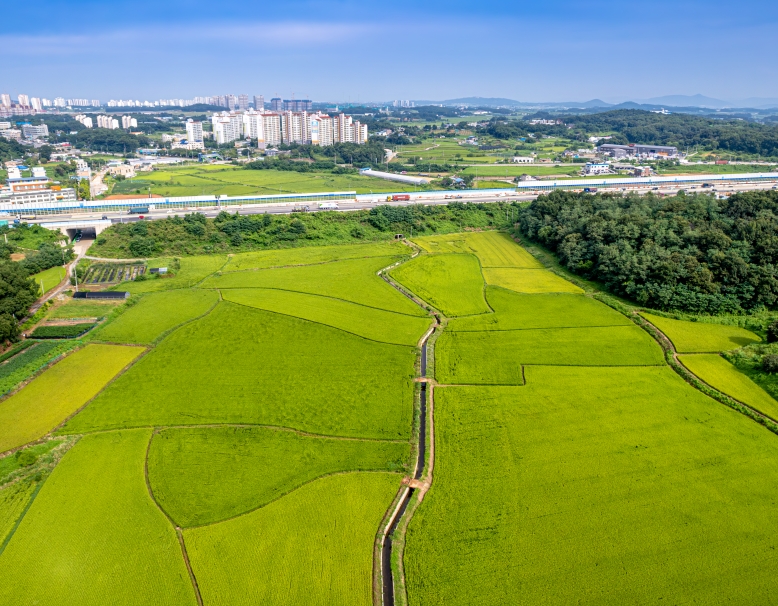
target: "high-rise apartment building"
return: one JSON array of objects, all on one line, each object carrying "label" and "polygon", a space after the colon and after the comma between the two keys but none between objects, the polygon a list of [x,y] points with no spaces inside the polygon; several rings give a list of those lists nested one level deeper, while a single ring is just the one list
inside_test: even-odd
[{"label": "high-rise apartment building", "polygon": [[242,115],[234,112],[223,112],[212,115],[212,123],[214,138],[217,144],[225,144],[237,140],[241,137],[243,120]]},{"label": "high-rise apartment building", "polygon": [[24,106],[30,106],[30,103],[29,96],[25,94],[19,94],[18,97],[18,104]]},{"label": "high-rise apartment building", "polygon": [[97,124],[99,128],[114,129],[119,129],[119,121],[116,119],[109,116],[103,115],[99,115],[97,118]]},{"label": "high-rise apartment building", "polygon": [[41,111],[43,107],[42,103],[40,98],[34,97],[30,99],[30,101],[31,107],[37,111]]},{"label": "high-rise apartment building", "polygon": [[288,111],[281,114],[281,125],[283,142],[289,144],[293,143],[300,144],[305,144],[310,143],[309,125],[309,116],[307,112],[296,113]]},{"label": "high-rise apartment building", "polygon": [[315,114],[310,116],[309,123],[310,143],[314,145],[323,146],[328,146],[334,143],[334,136],[333,121],[331,117],[325,114]]},{"label": "high-rise apartment building", "polygon": [[46,98],[42,98],[41,101],[43,107],[50,107],[52,106],[52,102],[50,99]]},{"label": "high-rise apartment building", "polygon": [[121,120],[121,124],[123,129],[137,128],[138,124],[137,119],[130,116],[122,116]]},{"label": "high-rise apartment building", "polygon": [[254,108],[257,112],[258,111],[264,110],[264,96],[262,95],[258,95],[260,96],[255,95],[254,98]]},{"label": "high-rise apartment building", "polygon": [[54,99],[53,105],[56,107],[65,107],[66,105],[65,99],[61,97],[58,97]]},{"label": "high-rise apartment building", "polygon": [[241,111],[245,111],[249,109],[249,98],[247,94],[240,94],[237,98],[237,108]]},{"label": "high-rise apartment building", "polygon": [[351,142],[349,143],[363,144],[367,142],[368,138],[368,126],[357,121],[353,121],[352,117],[341,113],[333,118],[333,124],[334,142],[338,143]]},{"label": "high-rise apartment building", "polygon": [[0,105],[4,106],[5,107],[10,107],[11,105],[11,99],[9,94],[5,93],[1,94],[0,95]]},{"label": "high-rise apartment building", "polygon": [[282,143],[281,115],[271,112],[250,110],[243,114],[243,132],[246,137],[256,141],[258,148],[263,149],[269,146],[275,146]]},{"label": "high-rise apartment building", "polygon": [[91,102],[91,106],[94,107],[99,107],[100,105],[100,101],[97,99],[92,99]]},{"label": "high-rise apartment building", "polygon": [[203,131],[202,122],[192,120],[194,119],[189,118],[186,123],[187,141],[190,143],[203,142]]},{"label": "high-rise apartment building", "polygon": [[271,99],[270,103],[270,107],[271,111],[278,112],[283,111],[283,102],[281,98],[276,97]]},{"label": "high-rise apartment building", "polygon": [[87,116],[83,114],[80,114],[75,116],[75,120],[79,122],[87,128],[92,128],[93,126],[93,122],[91,117],[87,117]]}]

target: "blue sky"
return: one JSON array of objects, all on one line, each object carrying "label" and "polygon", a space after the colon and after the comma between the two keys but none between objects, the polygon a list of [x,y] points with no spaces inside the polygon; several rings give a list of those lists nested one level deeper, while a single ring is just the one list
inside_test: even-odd
[{"label": "blue sky", "polygon": [[665,1],[654,2],[479,0],[365,2],[341,1],[224,2],[127,0],[7,2],[0,20],[0,92],[46,96],[147,99],[233,93],[291,96],[338,101],[379,101],[393,99],[443,99],[466,96],[506,97],[526,101],[581,101],[597,97],[611,102],[673,94],[702,94],[719,98],[778,97],[778,2]]}]

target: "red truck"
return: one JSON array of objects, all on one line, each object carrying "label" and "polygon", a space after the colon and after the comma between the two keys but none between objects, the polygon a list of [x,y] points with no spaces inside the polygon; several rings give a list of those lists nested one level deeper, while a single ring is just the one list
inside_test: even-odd
[{"label": "red truck", "polygon": [[396,195],[388,196],[387,199],[389,201],[410,201],[410,195],[406,194],[402,194],[400,195]]}]

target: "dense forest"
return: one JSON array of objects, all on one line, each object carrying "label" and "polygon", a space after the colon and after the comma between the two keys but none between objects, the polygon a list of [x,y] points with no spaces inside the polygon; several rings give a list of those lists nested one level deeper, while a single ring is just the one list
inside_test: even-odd
[{"label": "dense forest", "polygon": [[521,211],[519,225],[522,234],[557,253],[562,264],[580,275],[599,281],[614,293],[632,299],[643,305],[663,310],[676,309],[696,313],[735,313],[778,306],[778,191],[739,193],[723,201],[709,195],[667,197],[645,196],[591,195],[557,191],[540,197]]},{"label": "dense forest", "polygon": [[562,125],[552,126],[533,125],[523,122],[522,128],[530,128],[535,132],[565,136],[577,135],[578,139],[585,140],[590,134],[612,132],[618,133],[609,143],[634,144],[676,145],[681,150],[698,145],[706,149],[738,153],[758,154],[764,156],[778,156],[778,125],[768,125],[740,120],[725,120],[682,114],[661,114],[640,110],[615,110],[594,114],[561,116]]}]

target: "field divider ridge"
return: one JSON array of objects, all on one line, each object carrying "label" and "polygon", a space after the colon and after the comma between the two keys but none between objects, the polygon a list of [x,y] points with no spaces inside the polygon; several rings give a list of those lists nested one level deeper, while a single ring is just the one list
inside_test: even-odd
[{"label": "field divider ridge", "polygon": [[147,444],[144,459],[144,479],[147,489],[149,498],[170,523],[176,534],[181,551],[182,557],[188,572],[193,590],[199,606],[203,606],[203,603],[196,577],[190,563],[181,529],[173,520],[166,510],[160,504],[154,496],[150,483],[148,470],[149,454],[153,438],[158,432],[158,428],[153,428]]}]

